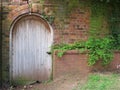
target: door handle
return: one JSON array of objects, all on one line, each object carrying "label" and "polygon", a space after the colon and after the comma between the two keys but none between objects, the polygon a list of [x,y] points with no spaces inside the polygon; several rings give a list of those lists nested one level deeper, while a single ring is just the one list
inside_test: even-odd
[{"label": "door handle", "polygon": [[50,51],[46,52],[46,53],[50,55],[52,53]]}]

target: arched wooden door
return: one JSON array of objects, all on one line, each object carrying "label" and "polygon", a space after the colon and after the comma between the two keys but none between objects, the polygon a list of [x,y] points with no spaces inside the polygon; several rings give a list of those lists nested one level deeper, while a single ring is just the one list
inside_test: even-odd
[{"label": "arched wooden door", "polygon": [[52,42],[52,32],[48,24],[44,20],[37,16],[33,15],[28,15],[24,17],[23,17],[16,22],[13,26],[11,34],[11,60],[10,65],[11,77],[12,81],[17,82],[42,81],[47,80],[50,78],[52,70],[52,62],[51,55],[50,55],[47,53],[48,51],[49,53]]}]

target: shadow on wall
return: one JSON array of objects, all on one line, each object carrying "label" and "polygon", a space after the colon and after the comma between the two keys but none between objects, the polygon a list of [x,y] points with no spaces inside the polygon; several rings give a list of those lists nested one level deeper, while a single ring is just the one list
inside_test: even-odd
[{"label": "shadow on wall", "polygon": [[0,87],[2,87],[2,0],[0,0],[1,1],[0,4]]}]

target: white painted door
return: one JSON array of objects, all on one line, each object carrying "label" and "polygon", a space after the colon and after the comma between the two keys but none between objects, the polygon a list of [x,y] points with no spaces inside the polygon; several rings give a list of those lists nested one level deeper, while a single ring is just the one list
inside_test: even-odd
[{"label": "white painted door", "polygon": [[37,17],[33,16],[29,16],[29,17],[24,18],[19,21],[15,25],[13,29],[12,36],[12,58],[11,73],[13,81],[17,81],[18,82],[22,80],[23,81],[32,81],[30,80],[41,81],[48,80],[50,78],[52,70],[52,62],[51,55],[47,54],[48,51],[50,51],[50,49],[52,42],[52,36],[51,32],[44,21],[41,20]]}]

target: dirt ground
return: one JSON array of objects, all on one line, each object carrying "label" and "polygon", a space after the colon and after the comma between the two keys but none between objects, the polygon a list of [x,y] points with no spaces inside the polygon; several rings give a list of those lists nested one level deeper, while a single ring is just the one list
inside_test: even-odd
[{"label": "dirt ground", "polygon": [[52,81],[41,83],[37,83],[33,85],[29,85],[13,88],[10,89],[10,88],[7,90],[72,90],[79,84],[84,84],[87,78],[88,74],[74,73],[70,74],[68,74],[60,77]]}]

